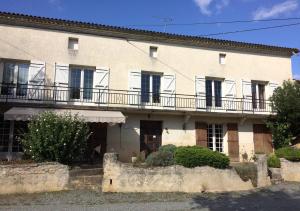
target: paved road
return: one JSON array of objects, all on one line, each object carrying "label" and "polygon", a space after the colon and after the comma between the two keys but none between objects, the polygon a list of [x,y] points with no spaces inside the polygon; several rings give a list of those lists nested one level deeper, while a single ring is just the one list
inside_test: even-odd
[{"label": "paved road", "polygon": [[300,183],[286,183],[258,190],[243,192],[220,193],[216,194],[209,193],[201,194],[167,193],[124,194],[104,194],[100,192],[86,191],[69,191],[54,193],[30,194],[3,196],[0,197],[0,210],[37,210],[48,211],[65,210],[118,210],[144,210],[210,210],[214,211],[253,210],[257,211],[262,210],[284,210],[293,211],[300,210]]}]

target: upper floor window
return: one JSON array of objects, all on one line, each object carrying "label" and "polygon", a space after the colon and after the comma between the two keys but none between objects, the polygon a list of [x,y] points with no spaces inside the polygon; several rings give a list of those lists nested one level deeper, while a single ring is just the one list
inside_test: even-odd
[{"label": "upper floor window", "polygon": [[208,148],[214,151],[223,152],[223,125],[221,124],[209,124],[207,127],[207,140]]},{"label": "upper floor window", "polygon": [[1,94],[6,95],[13,95],[15,94],[19,96],[24,96],[27,94],[28,80],[29,65],[28,63],[16,62],[5,62],[4,65],[3,73],[2,82]]},{"label": "upper floor window", "polygon": [[205,83],[206,89],[206,106],[209,106],[222,107],[222,81],[220,80],[206,79]]},{"label": "upper floor window", "polygon": [[158,47],[154,46],[150,46],[149,53],[150,57],[155,58],[157,58],[158,54]]},{"label": "upper floor window", "polygon": [[265,84],[257,82],[251,82],[252,98],[252,105],[254,109],[261,108],[259,109],[264,109],[265,107]]},{"label": "upper floor window", "polygon": [[219,56],[219,64],[220,64],[224,65],[226,62],[226,54],[222,53],[220,53]]},{"label": "upper floor window", "polygon": [[91,100],[93,95],[93,85],[94,73],[94,69],[89,68],[75,67],[71,67],[70,70],[70,79],[69,84],[71,88],[70,93],[70,98],[73,99],[78,99]]},{"label": "upper floor window", "polygon": [[160,95],[161,79],[161,75],[147,72],[142,72],[141,79],[141,101],[144,103],[152,102],[155,103],[159,103],[160,101]]},{"label": "upper floor window", "polygon": [[69,37],[68,42],[68,49],[73,50],[78,50],[79,48],[79,42],[78,38],[75,38]]}]

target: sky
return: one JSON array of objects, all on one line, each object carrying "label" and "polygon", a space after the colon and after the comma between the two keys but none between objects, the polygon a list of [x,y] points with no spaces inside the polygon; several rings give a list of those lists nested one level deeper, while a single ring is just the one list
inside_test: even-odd
[{"label": "sky", "polygon": [[[300,0],[0,0],[0,11],[21,13],[39,16],[49,17],[113,25],[144,29],[172,33],[200,36],[223,32],[265,27],[300,23]],[[276,28],[266,30],[220,35],[210,35],[210,37],[231,40],[264,44],[291,47],[300,49],[300,24],[288,27]],[[209,24],[179,25],[168,25],[165,29],[164,24],[166,22],[173,24],[208,22],[217,22],[237,20],[260,20],[277,19],[279,18],[299,18],[298,20],[272,21],[256,21],[249,23],[242,23],[226,24],[222,23],[207,25]],[[292,56],[292,66],[294,78],[300,79],[300,55]]]}]

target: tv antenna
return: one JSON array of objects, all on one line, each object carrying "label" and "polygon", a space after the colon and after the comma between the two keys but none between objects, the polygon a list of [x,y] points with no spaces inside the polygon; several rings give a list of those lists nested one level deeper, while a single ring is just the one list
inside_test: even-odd
[{"label": "tv antenna", "polygon": [[153,18],[157,19],[163,22],[164,24],[164,32],[166,32],[166,29],[169,23],[170,23],[174,20],[172,18],[166,17],[153,16]]}]

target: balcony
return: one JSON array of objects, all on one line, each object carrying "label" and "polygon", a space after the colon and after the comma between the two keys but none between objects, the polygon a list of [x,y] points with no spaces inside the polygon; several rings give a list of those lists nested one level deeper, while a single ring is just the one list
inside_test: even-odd
[{"label": "balcony", "polygon": [[166,93],[143,93],[135,91],[123,90],[101,89],[92,88],[82,89],[65,86],[45,86],[25,84],[0,84],[0,102],[4,103],[35,104],[60,105],[87,106],[113,108],[139,109],[162,110],[169,111],[167,110],[205,112],[230,113],[261,114],[265,114],[265,115],[273,113],[270,102],[266,100],[258,100],[239,98],[228,98],[222,97],[218,98],[202,96]]}]

